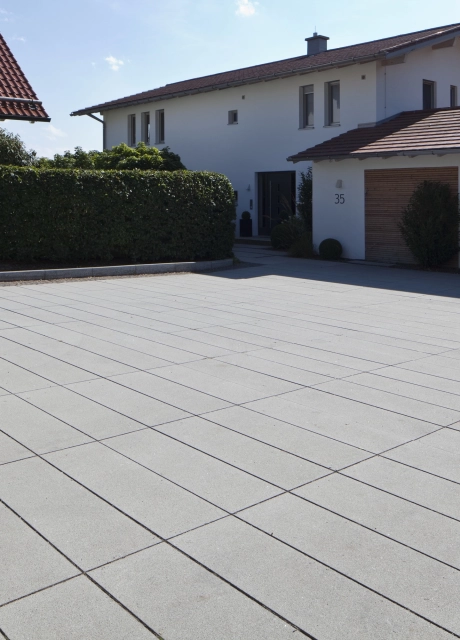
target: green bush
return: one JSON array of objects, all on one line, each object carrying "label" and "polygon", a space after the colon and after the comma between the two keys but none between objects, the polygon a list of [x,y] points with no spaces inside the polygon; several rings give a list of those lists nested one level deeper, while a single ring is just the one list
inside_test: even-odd
[{"label": "green bush", "polygon": [[342,254],[343,249],[341,243],[335,239],[329,238],[322,241],[319,246],[319,251],[320,257],[326,260],[336,260],[340,258]]},{"label": "green bush", "polygon": [[136,147],[130,147],[123,142],[109,150],[85,152],[81,147],[76,147],[73,153],[67,150],[63,155],[56,154],[53,159],[41,158],[35,163],[39,168],[75,169],[110,169],[131,170],[136,169],[147,170],[173,171],[186,169],[179,156],[170,151],[169,147],[159,150],[155,147],[148,146],[143,142],[139,142]]},{"label": "green bush", "polygon": [[289,256],[297,258],[309,258],[313,257],[314,253],[312,241],[312,236],[310,232],[304,232],[297,238],[289,249]]},{"label": "green bush", "polygon": [[399,227],[406,244],[417,261],[423,266],[428,268],[444,264],[459,251],[459,240],[458,235],[459,215],[458,198],[457,194],[453,195],[449,185],[444,183],[431,181],[423,181],[415,190],[407,207],[403,212]]},{"label": "green bush", "polygon": [[305,228],[308,232],[312,232],[312,199],[313,193],[312,170],[310,166],[306,172],[301,173],[300,181],[298,187],[298,191],[297,210],[299,215],[304,222]]},{"label": "green bush", "polygon": [[241,219],[244,220],[251,220],[251,215],[249,211],[243,211],[241,215]]},{"label": "green bush", "polygon": [[232,253],[235,211],[233,189],[227,178],[221,175],[207,172],[106,171],[71,170],[0,167],[0,258],[17,260],[42,259],[57,261],[98,259],[109,260],[114,258],[138,261],[181,261],[228,258]]},{"label": "green bush", "polygon": [[30,166],[35,162],[36,152],[27,150],[24,144],[19,136],[11,133],[0,127],[0,165],[25,166]]},{"label": "green bush", "polygon": [[273,228],[271,234],[271,244],[274,249],[288,250],[301,235],[305,230],[303,222],[298,216],[290,216],[288,219],[284,220]]}]

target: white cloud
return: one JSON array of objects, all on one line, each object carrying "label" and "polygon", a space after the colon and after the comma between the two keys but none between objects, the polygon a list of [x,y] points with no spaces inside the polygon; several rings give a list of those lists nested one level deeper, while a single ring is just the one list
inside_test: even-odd
[{"label": "white cloud", "polygon": [[113,56],[109,56],[105,58],[105,60],[113,71],[118,71],[123,64],[124,66],[124,61],[122,60],[117,59]]},{"label": "white cloud", "polygon": [[13,13],[3,9],[0,9],[0,21],[3,22],[14,22]]},{"label": "white cloud", "polygon": [[236,2],[237,6],[236,15],[242,16],[244,17],[248,17],[252,16],[256,14],[256,6],[260,3],[249,0],[237,0]]},{"label": "white cloud", "polygon": [[67,134],[63,131],[53,126],[52,124],[48,124],[46,128],[46,133],[47,133],[46,137],[50,140],[56,140],[60,138],[67,137]]},{"label": "white cloud", "polygon": [[25,43],[26,42],[26,38],[21,36],[13,36],[11,40],[18,41]]}]

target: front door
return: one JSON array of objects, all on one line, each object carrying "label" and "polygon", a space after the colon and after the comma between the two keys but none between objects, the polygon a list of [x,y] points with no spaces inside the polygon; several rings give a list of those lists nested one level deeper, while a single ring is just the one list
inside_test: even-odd
[{"label": "front door", "polygon": [[266,172],[258,174],[258,227],[259,235],[270,235],[272,228],[278,224],[283,219],[295,213],[296,203],[296,187],[295,172],[289,171],[284,172]]}]

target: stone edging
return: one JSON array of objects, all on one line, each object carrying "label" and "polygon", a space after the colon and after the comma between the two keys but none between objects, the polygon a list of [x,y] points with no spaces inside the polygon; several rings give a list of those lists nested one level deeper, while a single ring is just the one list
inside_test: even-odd
[{"label": "stone edging", "polygon": [[44,280],[75,278],[83,278],[101,276],[114,276],[171,273],[178,272],[198,272],[226,268],[233,266],[233,259],[227,259],[214,261],[186,262],[151,264],[144,264],[79,268],[52,269],[38,270],[14,271],[0,272],[0,282],[11,281]]}]

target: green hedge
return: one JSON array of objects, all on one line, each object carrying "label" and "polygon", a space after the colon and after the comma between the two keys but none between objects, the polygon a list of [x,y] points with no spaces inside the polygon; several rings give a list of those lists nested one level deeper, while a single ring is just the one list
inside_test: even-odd
[{"label": "green hedge", "polygon": [[209,172],[109,171],[20,168],[0,166],[0,259],[24,260],[42,259],[55,261],[128,259],[135,261],[182,261],[228,258],[233,252],[235,211],[233,189],[227,177]]}]

